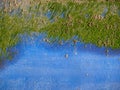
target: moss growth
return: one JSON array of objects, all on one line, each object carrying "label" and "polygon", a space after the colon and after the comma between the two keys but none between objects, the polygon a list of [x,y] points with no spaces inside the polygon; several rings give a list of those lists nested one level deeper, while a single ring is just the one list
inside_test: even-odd
[{"label": "moss growth", "polygon": [[[120,48],[120,15],[119,17],[118,12],[120,9],[120,2],[89,2],[79,3],[69,2],[66,4],[65,5],[57,2],[50,2],[48,6],[48,11],[49,9],[52,14],[51,19],[53,19],[56,21],[54,22],[42,29],[43,30],[48,34],[48,37],[57,38],[59,39],[57,40],[68,40],[75,36],[78,36],[80,40],[81,40],[86,43],[90,43],[97,44],[95,45],[102,47],[100,46],[110,47],[114,49],[119,48]],[[65,16],[62,18],[60,17],[62,13]]]},{"label": "moss growth", "polygon": [[[64,40],[69,40],[75,36],[77,36],[79,40],[80,40],[86,43],[92,43],[97,45],[98,46],[112,47],[113,49],[120,48],[120,2],[115,1],[113,2],[99,1],[94,1],[94,2],[89,0],[83,1],[69,1],[71,0],[65,1],[66,0],[54,1],[54,0],[42,2],[35,0],[35,2],[29,5],[28,6],[25,10],[19,6],[14,8],[14,7],[5,8],[5,7],[0,10],[0,56],[5,55],[8,53],[7,49],[12,47],[17,44],[20,40],[19,35],[24,33],[31,34],[31,32],[44,32],[47,34],[48,38],[52,38],[53,42],[55,40],[59,41]],[[48,19],[45,15],[48,11],[52,13],[51,17],[48,21]],[[50,24],[51,21],[55,21],[51,23]]]},{"label": "moss growth", "polygon": [[[10,59],[8,55],[10,52],[9,53],[9,48],[13,47],[14,46],[19,42],[20,42],[21,38],[20,40],[20,35],[23,34],[28,33],[26,34],[31,35],[32,32],[37,32],[41,29],[39,28],[45,27],[43,26],[49,23],[49,20],[44,15],[44,11],[40,9],[43,8],[39,3],[35,5],[30,5],[29,9],[25,12],[19,7],[17,8],[13,8],[10,12],[9,9],[6,13],[5,9],[7,8],[2,8],[0,11],[0,61],[2,57],[8,58]],[[21,10],[20,11],[20,12],[17,11]]]}]

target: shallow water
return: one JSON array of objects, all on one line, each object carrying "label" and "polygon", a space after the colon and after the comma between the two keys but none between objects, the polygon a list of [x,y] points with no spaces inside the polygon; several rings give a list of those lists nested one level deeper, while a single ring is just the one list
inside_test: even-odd
[{"label": "shallow water", "polygon": [[[14,58],[12,61],[8,61],[4,64],[0,70],[0,90],[120,90],[120,71],[119,73],[120,67],[120,55],[119,50],[113,51],[111,49],[107,57],[105,54],[105,48],[99,48],[95,46],[90,44],[85,47],[83,43],[79,42],[74,46],[73,43],[69,42],[63,43],[63,45],[60,45],[56,43],[50,44],[42,40],[43,36],[39,36],[38,38],[30,38],[24,39],[24,41],[18,44],[15,48],[17,48],[18,52],[18,53]],[[65,55],[68,55],[68,58],[65,57]]]}]

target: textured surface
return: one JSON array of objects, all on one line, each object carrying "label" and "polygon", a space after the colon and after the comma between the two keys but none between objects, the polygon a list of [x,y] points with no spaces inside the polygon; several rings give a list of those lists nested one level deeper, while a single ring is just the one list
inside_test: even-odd
[{"label": "textured surface", "polygon": [[[96,48],[98,47],[91,45],[87,45],[85,49],[83,44],[78,42],[76,46],[74,46],[68,42],[62,45],[59,45],[55,43],[51,44],[44,42],[40,39],[41,37],[38,38],[34,40],[30,39],[29,38],[27,43],[24,42],[15,47],[19,48],[19,52],[16,56],[13,61],[9,61],[1,67],[0,72],[0,90],[120,90],[120,71],[119,73],[120,68],[119,51],[110,51],[108,56],[106,56],[104,52],[106,50],[103,48]],[[64,57],[67,53],[68,58]]]}]

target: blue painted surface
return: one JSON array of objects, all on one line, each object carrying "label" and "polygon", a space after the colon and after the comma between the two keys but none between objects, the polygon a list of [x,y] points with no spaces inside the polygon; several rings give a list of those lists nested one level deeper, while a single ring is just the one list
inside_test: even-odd
[{"label": "blue painted surface", "polygon": [[[98,48],[95,46],[91,45],[87,45],[85,49],[83,43],[77,43],[75,47],[71,42],[67,42],[62,45],[56,44],[58,43],[50,44],[42,41],[42,36],[41,36],[37,38],[31,38],[24,39],[24,41],[18,45],[16,47],[18,51],[18,53],[12,61],[7,61],[0,70],[0,90],[120,90],[120,55],[119,50],[113,51],[111,49],[108,56],[105,55],[105,48]],[[68,58],[65,58],[65,54],[68,54]]]}]

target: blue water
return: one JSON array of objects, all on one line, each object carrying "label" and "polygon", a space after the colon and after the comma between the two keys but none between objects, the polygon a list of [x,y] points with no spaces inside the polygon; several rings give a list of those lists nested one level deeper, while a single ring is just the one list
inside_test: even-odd
[{"label": "blue water", "polygon": [[[72,43],[68,41],[68,42],[63,43],[63,45],[58,45],[60,44],[56,43],[51,44],[43,41],[44,37],[40,36],[36,38],[35,37],[29,38],[24,38],[23,42],[19,43],[14,49],[16,48],[17,52],[15,56],[12,61],[7,61],[1,66],[0,73],[0,90],[120,90],[120,55],[120,51],[115,50],[115,51],[110,50],[110,51],[107,57],[105,54],[105,48],[99,48],[95,46],[90,44],[85,47],[83,43],[79,42],[75,45]],[[65,57],[66,53],[68,56],[68,58]]]}]

